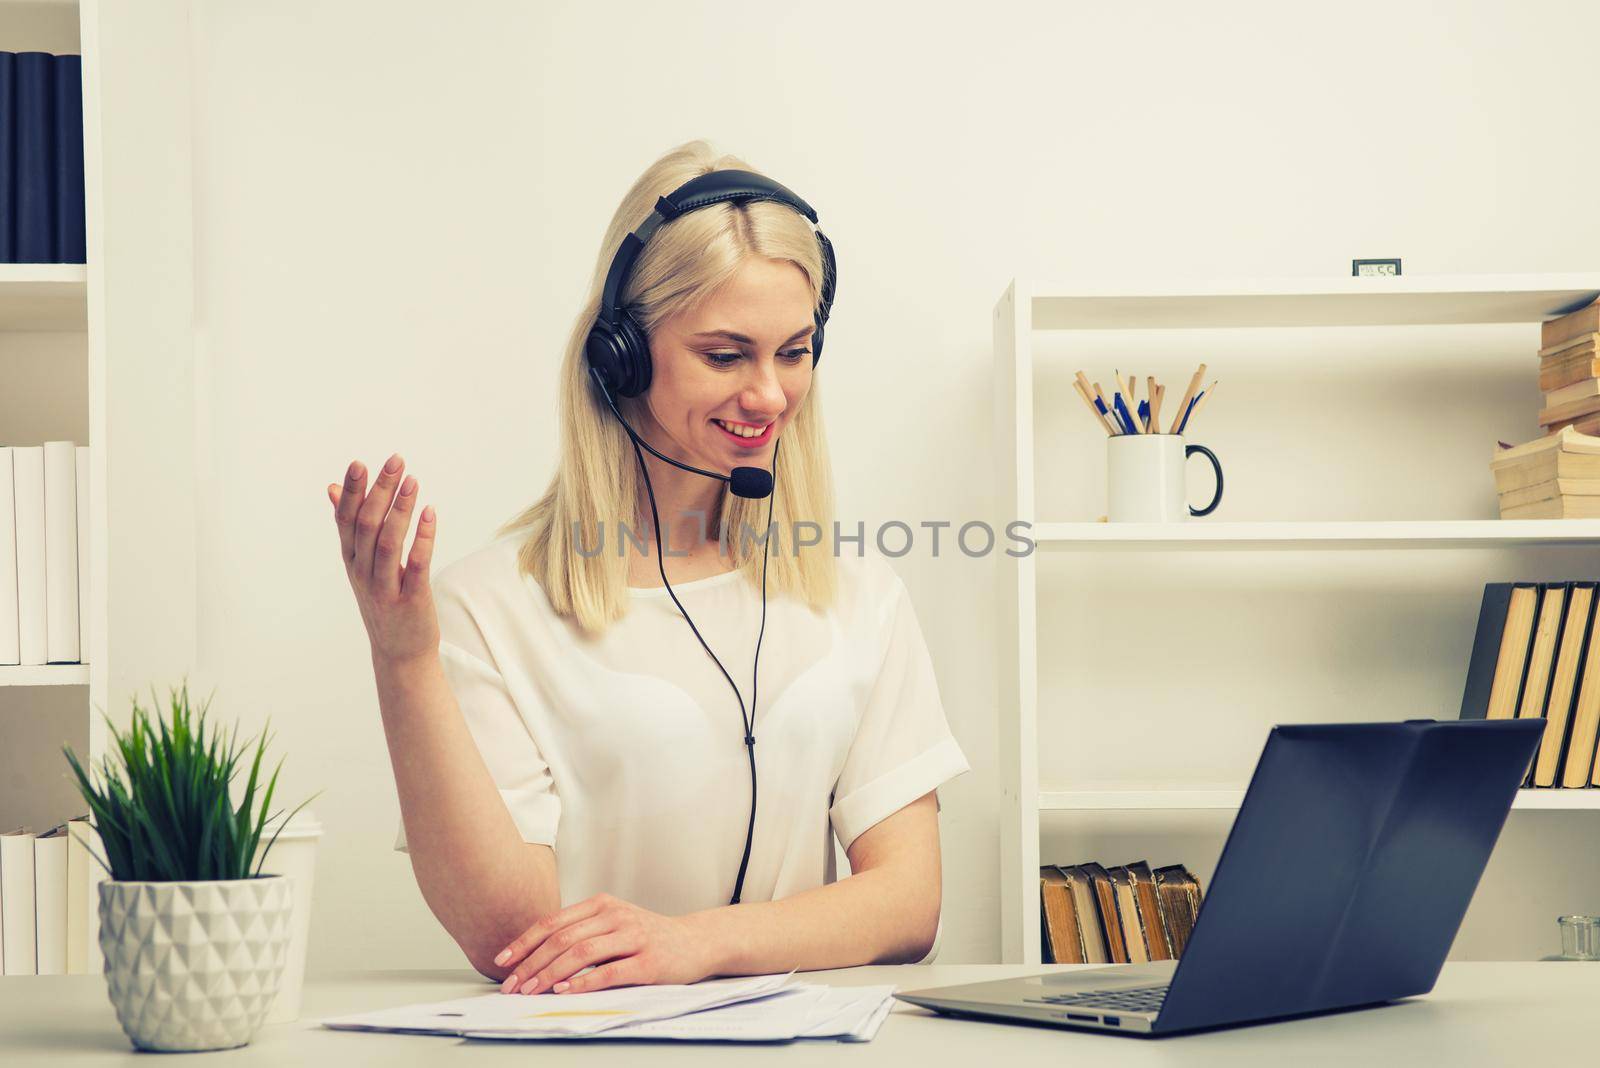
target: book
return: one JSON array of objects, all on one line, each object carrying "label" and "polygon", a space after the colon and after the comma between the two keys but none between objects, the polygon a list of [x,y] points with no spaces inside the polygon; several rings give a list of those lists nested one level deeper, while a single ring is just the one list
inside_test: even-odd
[{"label": "book", "polygon": [[[15,238],[15,201],[16,147],[14,137],[0,135],[0,263],[16,263]],[[0,124],[9,127],[15,111],[15,52],[0,51]]]},{"label": "book", "polygon": [[1557,643],[1562,622],[1568,589],[1564,584],[1547,584],[1540,602],[1538,617],[1528,658],[1527,670],[1516,718],[1541,718],[1544,713]]},{"label": "book", "polygon": [[1489,583],[1484,588],[1459,719],[1513,719],[1519,698],[1541,590],[1533,583]]},{"label": "book", "polygon": [[37,975],[66,975],[67,939],[67,839],[64,827],[58,827],[34,838],[34,885]]},{"label": "book", "polygon": [[35,931],[34,862],[33,834],[20,830],[0,833],[0,940],[4,941],[0,949],[0,975],[37,975]]},{"label": "book", "polygon": [[1151,960],[1168,960],[1174,957],[1168,932],[1170,926],[1163,910],[1161,900],[1153,874],[1148,863],[1143,860],[1125,865],[1133,880],[1142,927],[1145,931],[1148,951]]},{"label": "book", "polygon": [[1566,496],[1600,496],[1600,480],[1578,479],[1554,479],[1515,489],[1502,491],[1499,495],[1500,508],[1516,507]]},{"label": "book", "polygon": [[23,665],[42,665],[46,663],[46,526],[44,492],[44,451],[42,446],[16,446],[11,449],[14,466],[15,531],[19,636],[19,663]]},{"label": "book", "polygon": [[90,841],[93,835],[86,816],[75,818],[64,825],[67,833],[66,914],[66,965],[68,974],[90,974],[87,945],[95,920],[90,911],[90,881],[96,871],[104,873],[90,852]]},{"label": "book", "polygon": [[78,615],[80,662],[86,663],[90,661],[88,628],[89,622],[89,466],[89,446],[77,446],[75,450],[75,465],[76,515]]},{"label": "book", "polygon": [[1566,453],[1600,456],[1600,438],[1573,430],[1540,437],[1519,445],[1508,448],[1497,448],[1491,460],[1492,467],[1508,464],[1556,450]]},{"label": "book", "polygon": [[86,263],[86,227],[81,55],[66,54],[52,56],[51,76],[53,135],[54,227],[54,257],[57,262]]},{"label": "book", "polygon": [[1083,948],[1079,937],[1075,904],[1065,876],[1058,866],[1045,865],[1040,868],[1040,885],[1042,920],[1046,933],[1045,947],[1049,950],[1049,960],[1045,963],[1085,963]]},{"label": "book", "polygon": [[1596,301],[1576,310],[1541,324],[1541,348],[1548,349],[1583,335],[1600,332],[1600,301]]},{"label": "book", "polygon": [[5,124],[15,131],[15,176],[14,209],[16,262],[47,263],[55,261],[54,234],[54,205],[52,171],[54,126],[51,111],[51,90],[53,58],[48,52],[16,52],[14,60],[14,111]]},{"label": "book", "polygon": [[1566,425],[1577,422],[1600,411],[1600,395],[1590,395],[1547,406],[1541,410],[1538,416],[1538,424],[1543,427]]},{"label": "book", "polygon": [[1094,861],[1076,866],[1088,877],[1093,888],[1103,932],[1106,940],[1108,957],[1111,963],[1129,963],[1130,959],[1117,908],[1115,890],[1111,875],[1105,867]]},{"label": "book", "polygon": [[1498,494],[1557,481],[1570,481],[1584,483],[1600,481],[1600,456],[1553,450],[1503,465],[1490,464]]},{"label": "book", "polygon": [[46,663],[79,663],[79,635],[77,578],[78,558],[76,519],[76,445],[70,441],[48,441],[43,444],[44,470],[46,605]]},{"label": "book", "polygon": [[1600,518],[1600,497],[1582,496],[1564,496],[1528,504],[1501,508],[1499,516],[1503,519],[1589,519]]},{"label": "book", "polygon": [[[18,616],[18,575],[17,570],[15,493],[13,483],[13,448],[0,446],[0,665],[16,665],[20,663]],[[4,76],[4,67],[0,65],[0,77]],[[10,53],[0,53],[1,58]]]},{"label": "book", "polygon": [[1534,787],[1549,787],[1554,785],[1569,730],[1578,677],[1589,638],[1596,584],[1592,582],[1573,582],[1571,586],[1545,714],[1546,727],[1536,756],[1533,783]]},{"label": "book", "polygon": [[1561,787],[1580,788],[1587,785],[1596,754],[1597,736],[1600,732],[1600,628],[1592,622],[1572,715],[1572,724],[1566,752],[1562,760]]},{"label": "book", "polygon": [[1579,351],[1569,356],[1560,357],[1541,362],[1539,376],[1539,389],[1546,393],[1600,376],[1600,353]]},{"label": "book", "polygon": [[1150,950],[1138,908],[1138,894],[1132,873],[1124,866],[1116,866],[1108,869],[1114,891],[1117,915],[1127,949],[1129,960],[1133,963],[1147,963],[1150,959]]},{"label": "book", "polygon": [[1544,403],[1546,408],[1570,401],[1585,397],[1600,396],[1600,379],[1591,378],[1544,394]]},{"label": "book", "polygon": [[1199,913],[1202,897],[1199,881],[1183,864],[1177,864],[1156,868],[1153,873],[1168,924],[1167,931],[1174,958],[1181,958]]},{"label": "book", "polygon": [[1596,341],[1600,336],[1594,333],[1576,335],[1570,338],[1552,345],[1541,347],[1538,354],[1541,359],[1545,359],[1570,354],[1576,351],[1586,350],[1593,351],[1596,346]]},{"label": "book", "polygon": [[1097,904],[1097,897],[1091,876],[1079,865],[1061,868],[1073,897],[1078,928],[1085,962],[1097,964],[1111,962],[1104,927]]}]

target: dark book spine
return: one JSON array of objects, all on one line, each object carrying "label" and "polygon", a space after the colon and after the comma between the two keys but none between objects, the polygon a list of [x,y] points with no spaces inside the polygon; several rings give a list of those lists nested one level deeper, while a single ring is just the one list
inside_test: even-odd
[{"label": "dark book spine", "polygon": [[11,52],[0,52],[0,263],[16,263],[16,205],[15,200],[16,146],[15,54]]},{"label": "dark book spine", "polygon": [[53,173],[51,86],[52,55],[41,52],[20,52],[15,57],[16,121],[16,262],[33,263],[55,262],[54,237]]},{"label": "dark book spine", "polygon": [[83,264],[86,260],[85,206],[81,56],[76,55],[53,56],[54,177],[55,181],[55,259],[59,262]]},{"label": "dark book spine", "polygon": [[1517,583],[1491,583],[1485,585],[1468,669],[1465,689],[1459,719],[1482,719],[1486,717],[1490,694],[1494,680],[1503,631],[1506,623],[1511,592]]}]

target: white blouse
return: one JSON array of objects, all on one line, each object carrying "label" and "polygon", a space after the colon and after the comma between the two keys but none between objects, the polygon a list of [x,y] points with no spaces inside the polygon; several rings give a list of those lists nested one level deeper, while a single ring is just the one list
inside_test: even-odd
[{"label": "white blouse", "polygon": [[[629,589],[629,612],[596,639],[553,611],[541,586],[516,570],[519,535],[507,535],[441,569],[433,578],[443,672],[523,840],[554,847],[563,904],[605,892],[669,916],[727,905],[738,873],[749,818],[750,778],[738,701],[664,588]],[[870,555],[838,557],[838,597],[824,613],[769,588],[754,725],[758,814],[742,901],[776,900],[837,880],[832,835],[847,849],[860,833],[970,767],[946,722],[928,651],[905,586],[884,559]],[[672,587],[749,704],[752,662],[762,615],[760,588],[734,570]],[[403,824],[395,848],[406,850]]]}]

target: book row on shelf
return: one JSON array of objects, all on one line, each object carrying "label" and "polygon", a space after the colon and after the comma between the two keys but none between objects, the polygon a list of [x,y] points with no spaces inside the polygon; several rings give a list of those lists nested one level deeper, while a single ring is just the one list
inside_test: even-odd
[{"label": "book row on shelf", "polygon": [[0,665],[36,665],[87,662],[87,640],[89,447],[66,441],[51,441],[39,446],[0,446]]},{"label": "book row on shelf", "polygon": [[85,198],[81,56],[38,52],[0,52],[0,263],[84,263],[86,259]]},{"label": "book row on shelf", "polygon": [[1202,894],[1198,880],[1181,863],[1152,869],[1146,860],[1108,868],[1095,862],[1067,866],[1047,865],[1040,868],[1041,950],[1043,963],[1139,963],[1180,958],[1201,906]]},{"label": "book row on shelf", "polygon": [[38,835],[21,829],[0,834],[0,975],[86,974],[98,969],[99,959],[90,925],[96,904],[90,899],[98,882],[93,873],[104,874],[96,858],[98,840],[85,815]]},{"label": "book row on shelf", "polygon": [[1462,719],[1543,718],[1546,728],[1523,786],[1578,788],[1600,785],[1600,761],[1596,761],[1597,737],[1600,733],[1600,629],[1595,626],[1598,581],[1579,580],[1562,582],[1495,582],[1485,585],[1460,714]]},{"label": "book row on shelf", "polygon": [[1498,493],[1501,519],[1600,518],[1600,436],[1600,362],[1600,302],[1596,302],[1542,324],[1539,384],[1544,401],[1538,420],[1545,436],[1515,447],[1503,443],[1491,463]]}]

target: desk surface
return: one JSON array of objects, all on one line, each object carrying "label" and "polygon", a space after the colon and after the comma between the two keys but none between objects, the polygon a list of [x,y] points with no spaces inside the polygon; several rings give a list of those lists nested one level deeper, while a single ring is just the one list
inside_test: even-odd
[{"label": "desk surface", "polygon": [[[495,988],[469,971],[345,972],[309,977],[299,1022],[265,1026],[249,1047],[205,1055],[205,1065],[383,1065],[387,1068],[444,1064],[631,1066],[647,1055],[652,1065],[748,1064],[752,1059],[789,1066],[841,1063],[996,1068],[1042,1065],[1058,1068],[1084,1057],[1103,1065],[1235,1065],[1428,1063],[1449,1065],[1578,1064],[1590,1056],[1589,1015],[1600,997],[1600,965],[1559,962],[1450,962],[1431,994],[1378,1008],[1257,1026],[1153,1040],[947,1018],[899,1002],[871,1044],[803,1041],[771,1045],[621,1041],[604,1042],[482,1043],[446,1037],[339,1032],[318,1027],[321,1017],[493,992]],[[117,1023],[100,976],[0,978],[0,1064],[76,1066],[155,1063],[134,1051]],[[1071,968],[1003,965],[906,965],[801,973],[807,980],[837,985],[894,984],[905,990]]]}]

